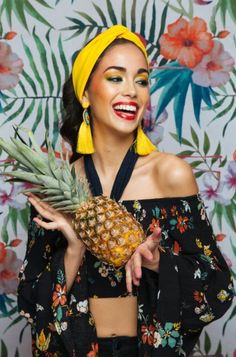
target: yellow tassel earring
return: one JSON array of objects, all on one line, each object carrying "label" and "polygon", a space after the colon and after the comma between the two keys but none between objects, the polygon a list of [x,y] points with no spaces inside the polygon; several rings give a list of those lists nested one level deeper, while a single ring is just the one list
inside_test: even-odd
[{"label": "yellow tassel earring", "polygon": [[93,144],[93,142],[91,130],[90,119],[88,111],[89,103],[82,103],[83,109],[84,107],[83,116],[83,121],[81,125],[80,126],[78,134],[76,151],[77,153],[86,154],[91,154],[95,152]]},{"label": "yellow tassel earring", "polygon": [[147,155],[151,153],[152,151],[156,151],[157,149],[156,147],[150,140],[146,135],[143,130],[141,126],[142,125],[139,125],[137,130],[136,147],[136,153],[140,155]]}]

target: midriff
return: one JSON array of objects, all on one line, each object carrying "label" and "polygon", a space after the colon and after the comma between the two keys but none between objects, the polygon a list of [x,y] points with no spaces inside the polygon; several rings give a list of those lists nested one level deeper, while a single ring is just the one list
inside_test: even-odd
[{"label": "midriff", "polygon": [[129,297],[109,298],[90,298],[89,300],[90,310],[95,322],[96,330],[98,337],[125,336],[137,336],[137,297],[131,296],[133,297]]}]

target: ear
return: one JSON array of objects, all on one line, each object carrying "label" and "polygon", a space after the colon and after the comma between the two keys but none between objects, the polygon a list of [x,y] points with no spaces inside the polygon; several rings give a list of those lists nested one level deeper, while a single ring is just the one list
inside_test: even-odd
[{"label": "ear", "polygon": [[82,105],[84,109],[89,107],[90,104],[89,101],[88,91],[86,90],[85,90],[83,95],[82,98],[81,105]]}]

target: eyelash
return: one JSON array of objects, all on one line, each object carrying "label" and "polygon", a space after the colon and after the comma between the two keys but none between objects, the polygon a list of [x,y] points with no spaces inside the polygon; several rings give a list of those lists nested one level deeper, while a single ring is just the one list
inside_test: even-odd
[{"label": "eyelash", "polygon": [[[111,76],[113,77],[108,77],[107,80],[112,82],[117,83],[122,81],[122,77],[118,76]],[[147,87],[149,83],[148,80],[142,79],[138,79],[136,83],[140,84],[143,87]]]}]

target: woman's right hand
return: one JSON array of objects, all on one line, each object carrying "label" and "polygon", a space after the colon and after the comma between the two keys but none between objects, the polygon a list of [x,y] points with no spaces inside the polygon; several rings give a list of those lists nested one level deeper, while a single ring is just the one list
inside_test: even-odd
[{"label": "woman's right hand", "polygon": [[[37,196],[31,193],[27,193],[28,200],[34,207],[39,214],[38,216],[33,218],[33,220],[36,224],[45,229],[54,231],[55,230],[62,232],[68,243],[68,246],[74,247],[84,245],[81,240],[77,237],[76,233],[73,228],[72,222],[72,218],[70,216],[58,211],[45,202],[44,202]],[[44,221],[45,218],[48,222]]]}]

